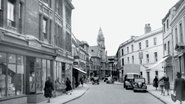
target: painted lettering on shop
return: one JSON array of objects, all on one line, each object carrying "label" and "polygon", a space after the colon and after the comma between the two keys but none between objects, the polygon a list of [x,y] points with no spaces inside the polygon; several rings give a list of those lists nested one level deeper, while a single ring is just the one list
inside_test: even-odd
[{"label": "painted lettering on shop", "polygon": [[37,42],[30,40],[28,43],[29,46],[35,48],[39,48],[40,49],[41,48],[41,44],[40,44]]}]

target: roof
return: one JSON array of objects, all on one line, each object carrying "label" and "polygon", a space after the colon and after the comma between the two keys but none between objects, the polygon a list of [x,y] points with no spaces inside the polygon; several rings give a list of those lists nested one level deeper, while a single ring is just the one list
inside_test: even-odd
[{"label": "roof", "polygon": [[150,37],[159,33],[162,33],[163,29],[162,31],[162,28],[159,28],[157,29],[147,33],[140,36],[135,39],[136,42],[146,38]]}]

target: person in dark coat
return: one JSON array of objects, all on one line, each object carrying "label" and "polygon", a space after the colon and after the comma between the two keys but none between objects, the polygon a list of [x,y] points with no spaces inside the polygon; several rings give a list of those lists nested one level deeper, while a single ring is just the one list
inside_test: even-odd
[{"label": "person in dark coat", "polygon": [[45,83],[44,91],[44,95],[47,99],[48,98],[47,104],[48,103],[50,103],[50,99],[52,96],[52,91],[54,90],[52,80],[51,82],[51,77],[47,77],[47,81]]},{"label": "person in dark coat", "polygon": [[66,94],[70,93],[71,96],[72,92],[71,94],[72,91],[71,82],[67,76],[66,80],[65,85],[66,83]]},{"label": "person in dark coat", "polygon": [[153,85],[156,89],[157,91],[158,85],[158,77],[156,75],[153,81]]},{"label": "person in dark coat", "polygon": [[185,86],[185,81],[182,77],[181,79],[181,73],[179,72],[177,72],[177,78],[175,79],[174,88],[174,92],[176,95],[176,99],[181,102],[179,103],[182,104],[182,100],[183,102],[185,99],[184,100],[185,95],[184,91],[185,92],[184,90],[185,88],[184,84]]}]

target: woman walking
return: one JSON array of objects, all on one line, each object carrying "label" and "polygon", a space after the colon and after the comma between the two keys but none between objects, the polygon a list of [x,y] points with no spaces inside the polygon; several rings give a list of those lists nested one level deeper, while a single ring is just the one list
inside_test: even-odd
[{"label": "woman walking", "polygon": [[71,94],[72,91],[71,82],[67,76],[66,81],[66,94],[70,93],[71,96],[72,92]]},{"label": "woman walking", "polygon": [[45,83],[44,92],[44,96],[48,99],[47,103],[50,103],[50,99],[52,96],[52,91],[54,90],[53,85],[51,80],[51,76],[50,78],[48,75],[47,80]]},{"label": "woman walking", "polygon": [[177,72],[177,78],[175,79],[174,88],[174,92],[176,95],[176,99],[180,101],[180,104],[182,104],[182,100],[183,102],[185,99],[184,100],[185,95],[184,91],[185,87],[184,84],[185,86],[185,81],[182,77],[181,79],[181,73],[179,72]]},{"label": "woman walking", "polygon": [[156,89],[157,91],[158,85],[158,77],[156,75],[153,81],[153,85]]},{"label": "woman walking", "polygon": [[165,90],[167,93],[167,95],[169,95],[169,91],[170,87],[169,77],[166,75],[165,74],[164,82],[164,86]]},{"label": "woman walking", "polygon": [[165,83],[164,85],[164,80],[165,76],[164,78],[165,74],[162,78],[160,78],[158,82],[160,86],[161,90],[161,95],[165,96],[163,95],[165,95],[164,89]]}]

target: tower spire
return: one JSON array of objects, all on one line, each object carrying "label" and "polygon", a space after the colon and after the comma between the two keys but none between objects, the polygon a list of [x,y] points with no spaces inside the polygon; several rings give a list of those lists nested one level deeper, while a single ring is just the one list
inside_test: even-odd
[{"label": "tower spire", "polygon": [[105,42],[103,34],[101,27],[100,28],[98,34],[97,42],[98,46],[99,46],[104,49],[105,49],[105,47],[104,40]]}]

